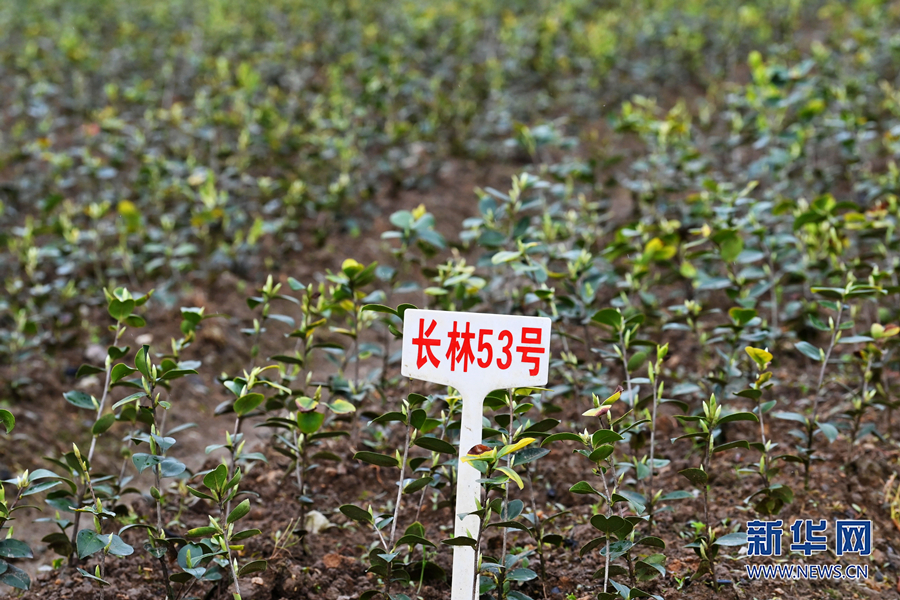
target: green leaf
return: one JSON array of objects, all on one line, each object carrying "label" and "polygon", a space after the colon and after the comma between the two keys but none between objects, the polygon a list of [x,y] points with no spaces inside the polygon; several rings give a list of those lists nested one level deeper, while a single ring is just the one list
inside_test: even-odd
[{"label": "green leaf", "polygon": [[237,399],[234,404],[234,412],[240,416],[244,416],[254,410],[265,401],[265,396],[260,393],[249,393]]},{"label": "green leaf", "polygon": [[541,447],[551,443],[558,441],[571,441],[582,442],[581,437],[576,434],[569,432],[563,432],[550,435],[541,442]]},{"label": "green leaf", "polygon": [[354,456],[355,459],[378,466],[389,467],[399,467],[399,461],[394,457],[372,452],[365,452],[357,452]]},{"label": "green leaf", "polygon": [[112,555],[121,557],[128,556],[134,553],[134,548],[125,542],[117,534],[110,534],[105,536],[99,536],[102,541],[106,541],[109,545],[107,552]]},{"label": "green leaf", "polygon": [[356,407],[350,402],[344,399],[339,398],[331,402],[325,404],[335,413],[338,414],[347,414],[352,413],[356,411]]},{"label": "green leaf", "polygon": [[632,355],[629,359],[627,365],[629,372],[633,372],[639,369],[646,361],[649,355],[649,353],[645,351],[639,351]]},{"label": "green leaf", "polygon": [[615,330],[619,330],[621,328],[623,321],[621,313],[617,310],[612,308],[606,308],[598,311],[593,315],[591,320],[602,325],[605,325]]},{"label": "green leaf", "polygon": [[106,547],[107,541],[105,540],[93,530],[85,529],[78,532],[76,539],[76,546],[79,559],[84,559],[92,555]]},{"label": "green leaf", "polygon": [[77,407],[87,409],[96,410],[98,406],[92,396],[82,391],[74,390],[64,394],[64,398],[71,404]]},{"label": "green leaf", "polygon": [[13,414],[8,410],[4,409],[0,409],[0,420],[5,428],[7,433],[11,433],[14,428],[15,424],[15,419]]},{"label": "green leaf", "polygon": [[428,485],[433,481],[432,477],[428,476],[413,481],[408,484],[404,487],[403,492],[407,494],[413,493],[422,489]]},{"label": "green leaf", "polygon": [[231,524],[245,516],[250,512],[250,504],[249,499],[245,499],[232,510],[227,517],[227,523]]},{"label": "green leaf", "polygon": [[99,418],[93,425],[91,431],[92,435],[97,436],[101,435],[109,429],[115,421],[115,413],[107,413]]},{"label": "green leaf", "polygon": [[678,472],[696,486],[704,486],[708,481],[708,474],[700,468],[689,468]]},{"label": "green leaf", "polygon": [[76,378],[81,378],[93,374],[101,373],[105,372],[105,369],[91,365],[87,364],[82,364],[78,369],[76,373]]},{"label": "green leaf", "polygon": [[378,423],[380,424],[394,422],[400,422],[406,425],[406,415],[399,411],[390,411],[380,415],[371,421],[374,423]]},{"label": "green leaf", "polygon": [[664,576],[666,571],[664,566],[665,556],[661,554],[655,554],[643,560],[638,560],[635,564],[635,576],[638,581],[647,582],[659,576]]},{"label": "green leaf", "polygon": [[111,360],[117,360],[127,355],[130,350],[130,346],[121,347],[111,346],[108,349],[108,355]]},{"label": "green leaf", "polygon": [[512,466],[518,467],[540,459],[550,453],[550,449],[531,446],[523,449],[513,455]]},{"label": "green leaf", "polygon": [[33,554],[29,546],[23,542],[15,539],[7,538],[9,539],[0,540],[0,557],[5,558],[33,558]]},{"label": "green leaf", "polygon": [[661,538],[653,536],[646,536],[639,539],[636,543],[636,545],[641,545],[663,549],[667,548],[665,542]]},{"label": "green leaf", "polygon": [[679,490],[671,492],[665,494],[660,497],[660,501],[668,501],[686,499],[693,499],[694,497],[692,493],[682,490]]},{"label": "green leaf", "polygon": [[133,299],[121,300],[115,298],[108,303],[108,311],[111,317],[117,321],[124,321],[133,311],[136,305]]},{"label": "green leaf", "polygon": [[162,457],[155,455],[144,453],[136,453],[132,455],[132,461],[134,465],[138,470],[140,474],[147,469],[155,466],[162,462]]},{"label": "green leaf", "polygon": [[209,489],[218,491],[223,490],[228,478],[228,470],[225,464],[220,464],[214,469],[208,472],[203,478],[204,485]]},{"label": "green leaf", "polygon": [[267,560],[256,560],[248,563],[239,569],[238,576],[241,577],[254,573],[261,572],[265,571],[267,567]]},{"label": "green leaf", "polygon": [[146,393],[142,391],[130,395],[120,400],[114,404],[111,408],[114,410],[126,404],[128,404],[140,398],[146,397]]},{"label": "green leaf", "polygon": [[149,356],[149,345],[144,345],[136,352],[135,363],[135,367],[147,380],[151,380],[150,371],[151,360]]},{"label": "green leaf", "polygon": [[[191,543],[183,546],[178,552],[177,559],[179,566],[196,579],[200,579],[206,571],[206,567],[200,565],[202,558],[206,552],[205,546]],[[190,563],[187,561],[190,557]]]},{"label": "green leaf", "polygon": [[457,454],[456,448],[448,442],[432,436],[421,436],[415,440],[414,445],[424,448],[431,451],[436,452],[453,455]]},{"label": "green leaf", "polygon": [[102,586],[110,586],[109,582],[108,582],[92,573],[89,572],[79,567],[76,567],[76,570],[84,577],[90,580],[98,582]]},{"label": "green leaf", "polygon": [[736,307],[732,307],[729,311],[729,315],[734,323],[739,327],[745,326],[757,316],[757,311],[753,309],[748,309]]},{"label": "green leaf", "polygon": [[602,445],[621,441],[625,438],[618,433],[608,429],[600,429],[592,435],[591,442],[594,448],[598,447]]},{"label": "green leaf", "polygon": [[46,481],[44,482],[38,483],[31,485],[25,490],[20,494],[24,497],[34,495],[42,492],[52,488],[62,482],[60,481]]},{"label": "green leaf", "polygon": [[448,539],[442,540],[441,543],[450,546],[465,546],[475,548],[477,544],[476,540],[470,537],[464,536],[458,536]]},{"label": "green leaf", "polygon": [[801,423],[805,425],[809,422],[807,418],[803,415],[795,412],[777,412],[772,414],[774,417],[783,420],[789,420]]},{"label": "green leaf", "polygon": [[594,515],[590,520],[591,526],[608,535],[612,535],[629,525],[627,521],[618,515],[614,515],[607,517],[604,515]]},{"label": "green leaf", "polygon": [[137,369],[131,367],[123,363],[118,364],[114,365],[111,371],[110,379],[111,383],[117,383],[125,377],[137,371]]},{"label": "green leaf", "polygon": [[299,413],[297,419],[299,427],[301,432],[307,435],[317,432],[323,423],[325,418],[324,413],[315,412]]},{"label": "green leaf", "polygon": [[758,417],[754,414],[749,412],[739,412],[727,415],[717,420],[717,423],[721,424],[738,421],[748,421],[757,422],[759,421]]},{"label": "green leaf", "polygon": [[233,541],[239,541],[253,537],[262,534],[261,530],[257,529],[247,529],[234,534],[230,539]]},{"label": "green leaf", "polygon": [[588,459],[593,462],[598,463],[607,459],[614,451],[614,446],[610,445],[602,445],[595,449],[589,454]]},{"label": "green leaf", "polygon": [[859,335],[854,336],[842,337],[838,342],[838,344],[850,344],[865,343],[870,342],[875,340],[869,336]]},{"label": "green leaf", "polygon": [[491,259],[491,263],[495,265],[512,261],[520,257],[523,254],[519,251],[500,251],[493,255]]},{"label": "green leaf", "polygon": [[125,323],[132,327],[138,328],[146,326],[146,320],[142,317],[136,314],[131,314],[125,319]]},{"label": "green leaf", "polygon": [[174,380],[188,375],[193,375],[199,373],[193,369],[170,369],[163,374],[160,378],[161,380],[168,381]]},{"label": "green leaf", "polygon": [[538,576],[536,572],[527,568],[517,568],[507,573],[506,578],[507,581],[515,581],[519,582],[530,581],[537,578]]},{"label": "green leaf", "polygon": [[795,348],[809,358],[816,361],[821,361],[822,357],[821,350],[808,342],[803,341],[795,343]]},{"label": "green leaf", "polygon": [[164,478],[176,477],[186,470],[186,465],[175,459],[170,457],[166,457],[160,462],[159,466],[160,476]]},{"label": "green leaf", "polygon": [[365,304],[361,309],[361,311],[369,311],[389,314],[397,316],[397,312],[396,310],[385,305],[379,304]]},{"label": "green leaf", "polygon": [[207,500],[215,501],[214,497],[210,495],[195,489],[188,486],[188,492],[196,497]]},{"label": "green leaf", "polygon": [[744,246],[744,242],[739,233],[732,229],[716,232],[711,238],[719,247],[721,256],[724,262],[734,262],[743,250]]},{"label": "green leaf", "polygon": [[829,441],[831,444],[836,440],[838,436],[838,429],[829,423],[817,422],[818,427],[818,431],[821,431]]},{"label": "green leaf", "polygon": [[373,524],[374,520],[371,514],[367,511],[354,505],[348,504],[339,507],[340,512],[350,519],[354,521],[362,523]]},{"label": "green leaf", "polygon": [[27,590],[30,588],[31,580],[27,573],[23,570],[11,564],[5,563],[5,561],[0,561],[7,565],[7,568],[0,575],[0,582],[11,587],[22,590]]},{"label": "green leaf", "polygon": [[716,453],[739,447],[741,448],[748,449],[750,448],[749,443],[745,440],[740,440],[736,441],[730,442],[714,447],[713,449],[713,453]]},{"label": "green leaf", "polygon": [[744,532],[733,532],[718,538],[714,542],[714,544],[720,546],[741,546],[747,544],[747,534]]},{"label": "green leaf", "polygon": [[432,542],[421,536],[413,534],[404,534],[395,544],[395,548],[402,545],[417,546],[422,546],[437,547]]},{"label": "green leaf", "polygon": [[840,300],[844,298],[845,289],[840,288],[828,287],[811,287],[810,291],[829,299],[834,300]]},{"label": "green leaf", "polygon": [[217,534],[218,532],[217,528],[210,526],[203,526],[205,527],[200,527],[189,530],[184,536],[191,538],[202,537],[208,537]]},{"label": "green leaf", "polygon": [[271,360],[288,364],[292,364],[297,365],[302,367],[304,363],[303,359],[301,357],[285,355],[275,355],[270,357]]}]

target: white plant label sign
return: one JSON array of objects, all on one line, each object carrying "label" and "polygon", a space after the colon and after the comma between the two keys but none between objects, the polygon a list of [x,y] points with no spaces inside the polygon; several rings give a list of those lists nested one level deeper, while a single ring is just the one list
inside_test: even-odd
[{"label": "white plant label sign", "polygon": [[[455,535],[477,538],[480,519],[472,515],[460,520],[457,515],[474,512],[482,489],[477,481],[482,476],[476,469],[461,460],[471,448],[482,443],[483,401],[487,394],[495,390],[519,387],[537,387],[547,384],[549,370],[551,323],[550,318],[409,309],[404,312],[401,375],[453,387],[459,391],[463,400],[460,439],[460,449],[456,507]],[[454,549],[452,600],[471,600],[475,599],[475,549],[457,545]]]}]

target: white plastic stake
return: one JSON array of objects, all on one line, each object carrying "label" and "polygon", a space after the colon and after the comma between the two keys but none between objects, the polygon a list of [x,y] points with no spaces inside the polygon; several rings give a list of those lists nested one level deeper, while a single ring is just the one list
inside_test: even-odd
[{"label": "white plastic stake", "polygon": [[[459,520],[458,515],[475,512],[481,494],[480,473],[461,459],[475,446],[482,443],[483,400],[491,391],[516,387],[536,387],[546,385],[549,370],[551,323],[549,318],[409,309],[404,312],[401,375],[453,387],[462,395],[462,411],[456,509],[455,536],[466,536],[477,540],[480,523],[477,516],[471,515]],[[455,546],[454,552],[451,600],[474,600],[477,596],[477,583],[475,575],[475,550],[465,546]]]}]

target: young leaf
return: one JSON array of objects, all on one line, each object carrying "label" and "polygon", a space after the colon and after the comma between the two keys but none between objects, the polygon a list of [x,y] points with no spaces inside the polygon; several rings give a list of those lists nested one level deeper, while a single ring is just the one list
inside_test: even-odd
[{"label": "young leaf", "polygon": [[598,311],[593,315],[591,320],[602,325],[606,325],[614,330],[620,329],[622,325],[622,315],[618,310],[611,308],[606,308]]},{"label": "young leaf", "polygon": [[453,455],[457,454],[456,448],[448,442],[432,436],[421,436],[414,441],[414,445],[424,448],[431,451],[436,452]]},{"label": "young leaf", "polygon": [[354,505],[348,504],[339,507],[340,512],[352,520],[361,523],[374,524],[374,519],[370,513]]},{"label": "young leaf", "polygon": [[524,484],[520,476],[512,469],[508,467],[502,466],[497,468],[497,471],[501,472],[505,474],[518,485],[519,489],[524,489]]},{"label": "young leaf", "polygon": [[240,416],[244,416],[252,411],[265,401],[265,396],[260,393],[249,393],[237,399],[234,404],[234,412]]},{"label": "young leaf", "polygon": [[29,546],[23,542],[15,539],[7,538],[9,539],[0,540],[0,557],[5,558],[33,558],[33,554]]},{"label": "young leaf", "polygon": [[267,560],[256,560],[248,563],[239,569],[238,574],[239,577],[254,573],[261,572],[265,571],[267,567]]},{"label": "young leaf", "polygon": [[715,540],[714,544],[720,546],[741,546],[747,544],[747,534],[744,532],[736,532],[734,533],[730,533]]},{"label": "young leaf", "polygon": [[706,472],[698,468],[688,468],[678,472],[697,487],[705,485],[708,481],[708,476]]},{"label": "young leaf", "polygon": [[377,453],[364,451],[362,452],[357,452],[354,456],[355,459],[378,466],[389,467],[399,467],[399,461],[394,457]]},{"label": "young leaf", "polygon": [[90,395],[82,391],[74,390],[75,391],[70,391],[64,394],[64,398],[71,404],[77,407],[87,409],[96,410],[97,406],[95,403],[95,399]]},{"label": "young leaf", "polygon": [[143,376],[149,380],[151,379],[150,370],[151,360],[149,356],[149,345],[145,345],[137,351],[135,359],[135,367]]},{"label": "young leaf", "polygon": [[232,510],[227,517],[226,522],[229,524],[233,523],[238,520],[247,515],[250,511],[250,504],[249,499],[245,499]]},{"label": "young leaf", "polygon": [[5,409],[0,409],[0,420],[5,428],[7,433],[11,433],[15,425],[15,419],[13,414],[9,411]]},{"label": "young leaf", "polygon": [[820,349],[814,346],[808,342],[803,341],[795,343],[795,348],[809,358],[816,361],[821,361],[823,357]]}]

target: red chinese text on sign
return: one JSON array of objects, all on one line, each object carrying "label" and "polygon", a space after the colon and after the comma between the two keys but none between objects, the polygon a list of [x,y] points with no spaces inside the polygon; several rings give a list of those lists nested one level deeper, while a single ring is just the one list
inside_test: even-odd
[{"label": "red chinese text on sign", "polygon": [[497,378],[497,389],[512,386],[544,385],[549,367],[550,320],[545,318],[413,310],[407,310],[404,316],[404,348],[402,368],[403,375],[453,386],[459,373],[464,377]]}]

